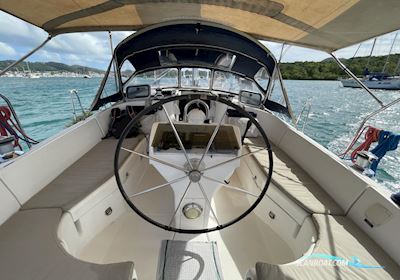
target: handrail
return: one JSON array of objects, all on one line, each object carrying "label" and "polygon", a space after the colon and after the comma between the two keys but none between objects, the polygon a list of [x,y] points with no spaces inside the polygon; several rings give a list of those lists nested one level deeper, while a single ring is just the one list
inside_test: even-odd
[{"label": "handrail", "polygon": [[24,140],[30,149],[32,146],[32,145],[28,138],[27,139],[26,134],[22,126],[16,113],[12,104],[8,98],[4,95],[0,93],[0,98],[2,98],[7,104],[19,128],[22,133],[21,133]]},{"label": "handrail", "polygon": [[78,90],[74,89],[73,89],[69,91],[70,95],[71,103],[73,109],[73,113],[74,119],[76,122],[78,119],[77,115],[76,110],[74,99],[74,95],[75,96],[82,112],[83,119],[87,117],[85,115],[86,113],[82,105],[78,92]]},{"label": "handrail", "polygon": [[306,117],[303,124],[301,131],[304,132],[304,130],[308,121],[311,110],[311,103],[309,98],[304,104],[302,109],[295,123],[297,128],[302,117],[304,112],[307,112]]}]

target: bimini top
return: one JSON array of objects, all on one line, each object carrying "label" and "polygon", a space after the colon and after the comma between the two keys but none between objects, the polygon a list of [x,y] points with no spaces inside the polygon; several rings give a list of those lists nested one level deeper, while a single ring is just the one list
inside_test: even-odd
[{"label": "bimini top", "polygon": [[396,0],[377,1],[373,0],[253,0],[115,0],[31,0],[27,1],[5,0],[0,0],[0,9],[35,25],[54,35],[61,33],[108,30],[137,30],[146,26],[167,21],[187,19],[203,20],[218,23],[234,28],[251,35],[258,39],[264,39],[295,44],[327,51],[332,51],[399,29],[400,1]]},{"label": "bimini top", "polygon": [[275,68],[276,62],[273,56],[268,49],[257,41],[245,35],[234,32],[226,28],[219,26],[214,26],[212,23],[202,22],[191,23],[179,21],[180,22],[171,22],[158,26],[154,25],[133,34],[125,39],[116,46],[114,53],[116,64],[120,69],[125,60],[128,60],[133,66],[136,72],[144,71],[155,68],[176,67],[207,67],[237,73],[252,79],[263,68],[267,71],[269,76],[272,76]]}]

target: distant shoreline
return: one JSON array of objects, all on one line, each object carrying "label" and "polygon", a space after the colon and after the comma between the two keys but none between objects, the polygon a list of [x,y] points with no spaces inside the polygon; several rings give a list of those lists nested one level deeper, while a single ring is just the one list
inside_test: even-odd
[{"label": "distant shoreline", "polygon": [[[280,68],[284,79],[291,80],[337,80],[341,78],[348,78],[347,74],[341,69],[333,59],[328,59],[318,62],[303,62],[281,63]],[[392,54],[389,58],[385,56],[357,57],[349,59],[340,59],[356,76],[362,76],[367,68],[370,73],[377,72],[382,72],[385,67],[385,73],[393,75],[400,74],[400,54]]]},{"label": "distant shoreline", "polygon": [[[72,72],[64,73],[49,74],[45,72],[43,73],[35,72],[32,74],[37,74],[38,78],[77,78],[81,79],[85,78],[86,74],[76,73]],[[284,78],[285,81],[335,81],[339,82],[339,80],[337,79],[290,79]],[[9,72],[2,76],[0,76],[0,78],[30,78],[25,76],[19,75],[9,74]],[[104,76],[105,75],[101,74],[96,73],[92,75],[91,74],[89,78],[103,78]]]},{"label": "distant shoreline", "polygon": [[29,79],[46,78],[99,78],[104,76],[105,75],[101,73],[91,72],[84,73],[70,72],[59,72],[55,71],[49,72],[24,72],[14,71],[10,71],[5,73],[2,77],[15,78],[25,78]]},{"label": "distant shoreline", "polygon": [[[90,67],[78,65],[69,65],[57,62],[22,62],[5,74],[8,76],[23,77],[27,76],[54,77],[75,77],[80,78],[85,76],[96,77],[102,77],[106,71]],[[345,72],[331,59],[327,59],[319,62],[285,62],[280,64],[282,75],[285,80],[298,80],[333,81],[348,77]],[[385,72],[394,75],[400,73],[400,54],[392,54],[387,61],[387,56],[357,57],[349,59],[340,59],[356,76],[361,76],[367,67],[369,72],[382,72],[386,63]],[[14,62],[14,60],[4,60],[0,62],[0,69],[3,69]]]}]

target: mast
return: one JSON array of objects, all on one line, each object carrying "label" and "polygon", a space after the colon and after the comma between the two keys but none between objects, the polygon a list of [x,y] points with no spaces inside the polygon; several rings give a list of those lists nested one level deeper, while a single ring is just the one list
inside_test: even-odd
[{"label": "mast", "polygon": [[374,38],[373,44],[371,50],[371,51],[368,58],[366,68],[367,68],[369,67],[370,59],[373,53],[377,39],[378,38]]},{"label": "mast", "polygon": [[387,57],[383,68],[382,73],[385,73],[385,71],[389,61],[389,58],[391,54],[395,43],[398,35],[398,32],[396,32],[395,36],[390,48],[389,53]]},{"label": "mast", "polygon": [[350,68],[351,64],[352,64],[354,59],[358,53],[362,45],[362,43],[360,43],[357,48],[353,56],[349,61],[349,63],[347,67]]}]

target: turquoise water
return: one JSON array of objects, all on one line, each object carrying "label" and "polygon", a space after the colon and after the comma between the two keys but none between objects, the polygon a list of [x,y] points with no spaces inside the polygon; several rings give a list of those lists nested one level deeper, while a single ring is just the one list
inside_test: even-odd
[{"label": "turquoise water", "polygon": [[[343,151],[352,138],[359,124],[365,115],[378,108],[377,103],[362,90],[341,87],[338,81],[286,81],[285,84],[296,116],[300,112],[305,101],[310,100],[312,105],[309,120],[303,132],[335,153]],[[45,78],[35,79],[13,78],[0,78],[0,92],[7,96],[13,104],[28,135],[38,140],[43,140],[64,129],[72,120],[72,111],[69,90],[77,89],[85,108],[89,107],[95,95],[100,82],[99,78],[86,79],[74,78]],[[392,191],[400,190],[400,148],[394,152],[389,152],[381,162],[376,179]],[[368,123],[382,129],[400,133],[400,127],[398,123],[400,119],[400,103],[377,116]],[[400,97],[400,91],[374,91],[386,103]]]}]

